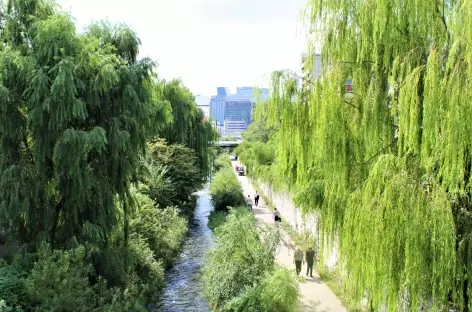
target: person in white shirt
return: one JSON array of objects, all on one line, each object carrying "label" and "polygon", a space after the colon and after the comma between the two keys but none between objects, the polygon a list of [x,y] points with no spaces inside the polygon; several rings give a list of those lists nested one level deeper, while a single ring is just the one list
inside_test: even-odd
[{"label": "person in white shirt", "polygon": [[275,223],[276,222],[281,222],[281,216],[279,211],[275,208],[274,211],[273,215]]},{"label": "person in white shirt", "polygon": [[251,198],[249,194],[248,197],[246,199],[249,210],[252,211],[252,205],[253,203]]}]

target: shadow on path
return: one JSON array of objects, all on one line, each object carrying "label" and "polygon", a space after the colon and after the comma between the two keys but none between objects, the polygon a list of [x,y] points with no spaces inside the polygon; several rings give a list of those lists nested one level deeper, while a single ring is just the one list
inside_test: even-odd
[{"label": "shadow on path", "polygon": [[321,301],[307,300],[303,301],[300,301],[299,305],[297,308],[297,312],[332,312],[332,310],[328,307],[323,309],[319,306],[322,304]]}]

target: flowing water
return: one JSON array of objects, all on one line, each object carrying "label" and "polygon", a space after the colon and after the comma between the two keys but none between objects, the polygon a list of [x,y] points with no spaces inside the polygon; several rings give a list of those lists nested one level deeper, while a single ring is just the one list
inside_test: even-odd
[{"label": "flowing water", "polygon": [[213,246],[212,232],[208,227],[208,216],[213,209],[210,201],[210,197],[208,193],[208,187],[199,192],[194,217],[189,225],[189,234],[185,242],[181,253],[172,269],[167,272],[166,277],[166,286],[162,300],[155,310],[161,312],[208,312],[210,309],[203,295],[203,291],[199,281],[200,269],[207,252]]}]

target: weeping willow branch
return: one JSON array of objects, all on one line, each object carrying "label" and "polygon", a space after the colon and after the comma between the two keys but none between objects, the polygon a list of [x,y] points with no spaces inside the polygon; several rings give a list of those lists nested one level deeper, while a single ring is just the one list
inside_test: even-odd
[{"label": "weeping willow branch", "polygon": [[440,7],[436,6],[436,12],[441,20],[445,31],[447,36],[447,41],[449,45],[451,37],[450,35],[447,24],[444,13],[444,1],[443,3],[443,13],[441,13],[439,8]]},{"label": "weeping willow branch", "polygon": [[389,144],[385,146],[368,159],[361,164],[363,166],[369,163],[374,159],[385,152],[387,149],[394,145],[397,141],[397,140],[395,137]]}]

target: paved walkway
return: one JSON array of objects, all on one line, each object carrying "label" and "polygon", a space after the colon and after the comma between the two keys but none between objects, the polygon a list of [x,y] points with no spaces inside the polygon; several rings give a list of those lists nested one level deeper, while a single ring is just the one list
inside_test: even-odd
[{"label": "paved walkway", "polygon": [[[305,282],[300,283],[301,296],[300,305],[298,311],[303,312],[347,312],[346,308],[342,306],[341,302],[334,294],[328,286],[321,281],[317,272],[313,271],[314,278],[306,277]],[[252,209],[258,221],[273,224],[272,213],[268,208],[262,197],[260,197],[259,206]],[[276,259],[278,263],[284,266],[295,269],[293,262],[293,251],[290,251],[287,247],[282,245],[279,249]],[[238,176],[238,179],[242,186],[245,197],[250,194],[252,199],[254,198],[255,190],[246,176]],[[306,274],[306,265],[303,265],[301,275]],[[235,164],[234,162],[233,162],[233,169]]]}]

